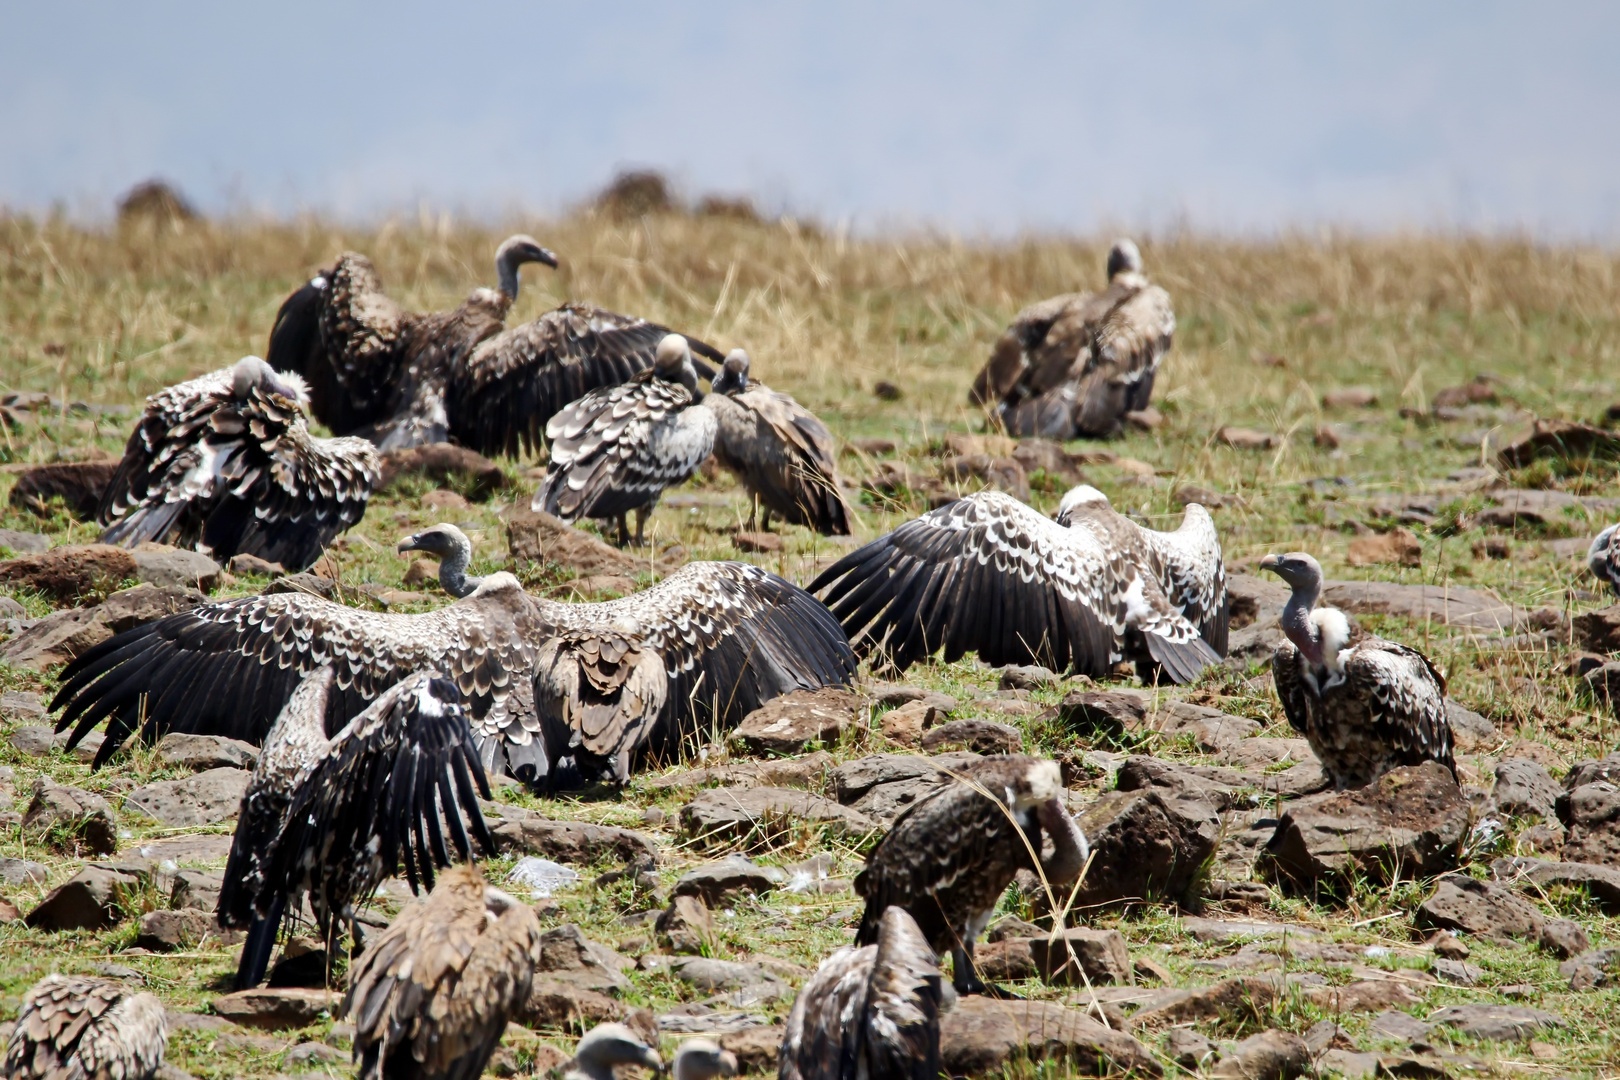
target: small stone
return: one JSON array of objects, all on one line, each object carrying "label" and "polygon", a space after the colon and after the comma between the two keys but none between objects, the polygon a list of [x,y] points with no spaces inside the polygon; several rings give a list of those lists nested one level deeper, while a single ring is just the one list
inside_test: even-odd
[{"label": "small stone", "polygon": [[1196,1072],[1217,1061],[1221,1055],[1217,1044],[1191,1028],[1176,1027],[1167,1032],[1165,1039],[1166,1054],[1179,1066],[1189,1072]]},{"label": "small stone", "polygon": [[733,535],[732,541],[737,550],[750,553],[773,554],[782,552],[784,548],[783,538],[775,533],[755,531],[739,531]]},{"label": "small stone", "polygon": [[1139,695],[1113,692],[1070,691],[1056,708],[1057,717],[1066,729],[1081,735],[1117,736],[1141,726],[1146,716],[1146,705]]},{"label": "small stone", "polygon": [[298,1029],[309,1026],[321,1018],[335,1012],[342,999],[340,994],[322,989],[287,987],[283,988],[260,988],[241,991],[215,998],[212,1003],[215,1013],[239,1025],[266,1030]]},{"label": "small stone", "polygon": [[950,721],[932,728],[922,735],[921,746],[926,752],[935,753],[948,749],[959,748],[986,755],[1016,753],[1022,751],[1023,743],[1021,733],[1011,726],[985,720],[969,719]]},{"label": "small stone", "polygon": [[1587,952],[1591,947],[1590,939],[1583,928],[1573,921],[1562,919],[1546,920],[1540,931],[1538,944],[1541,949],[1551,953],[1560,959],[1566,959]]},{"label": "small stone", "polygon": [[1221,833],[1220,816],[1211,802],[1196,796],[1177,797],[1156,791],[1124,792],[1107,792],[1076,816],[1095,856],[1074,903],[1081,907],[1160,897],[1184,897],[1213,853]]},{"label": "small stone", "polygon": [[500,847],[565,863],[591,863],[610,858],[622,863],[634,862],[644,858],[656,859],[657,848],[653,841],[643,834],[625,829],[573,821],[557,821],[526,815],[520,818],[505,821],[491,830]]},{"label": "small stone", "polygon": [[423,495],[420,501],[420,505],[425,508],[435,510],[468,511],[471,507],[467,499],[455,491],[440,488],[430,491]]},{"label": "small stone", "polygon": [[667,813],[660,807],[647,807],[641,813],[641,819],[644,824],[653,827],[663,826],[667,818]]},{"label": "small stone", "polygon": [[1585,952],[1566,961],[1559,966],[1559,974],[1568,978],[1571,991],[1577,992],[1605,987],[1613,984],[1620,975],[1620,948],[1605,948]]},{"label": "small stone", "polygon": [[39,862],[10,857],[0,857],[0,882],[13,887],[29,884],[43,884],[49,879],[49,868],[44,864]]},{"label": "small stone", "polygon": [[12,748],[25,756],[36,757],[48,756],[54,749],[54,732],[51,728],[39,725],[30,725],[19,728],[12,732],[9,741]]},{"label": "small stone", "polygon": [[221,567],[209,557],[195,551],[171,549],[167,550],[152,550],[138,549],[131,553],[135,563],[135,576],[139,581],[162,588],[194,588],[206,593],[214,591],[220,584]]},{"label": "small stone", "polygon": [[1313,1025],[1303,1036],[1305,1043],[1313,1056],[1319,1055],[1331,1048],[1350,1050],[1355,1048],[1354,1039],[1344,1029],[1331,1019],[1324,1019]]},{"label": "small stone", "polygon": [[86,929],[98,930],[113,926],[123,918],[125,899],[142,885],[142,877],[138,874],[90,864],[69,880],[50,892],[27,916],[25,921],[30,928],[54,931]]},{"label": "small stone", "polygon": [[848,445],[861,453],[871,456],[884,456],[894,453],[897,448],[896,442],[890,439],[878,437],[850,439]]},{"label": "small stone", "polygon": [[193,908],[205,911],[213,911],[217,909],[219,895],[223,886],[223,875],[220,871],[187,868],[176,871],[170,898],[170,905],[176,909]]},{"label": "small stone", "polygon": [[437,443],[405,449],[388,450],[382,453],[382,474],[376,489],[380,491],[392,486],[404,475],[423,475],[438,484],[459,480],[470,486],[474,499],[485,500],[510,483],[499,465],[469,449],[445,443]]},{"label": "small stone", "polygon": [[213,913],[196,909],[164,910],[160,909],[142,914],[135,945],[156,952],[168,952],[191,948],[210,937],[227,944],[242,940],[244,936],[241,931],[227,931],[220,928]]},{"label": "small stone", "polygon": [[1038,937],[1029,940],[1030,955],[1043,979],[1053,985],[1082,985],[1088,980],[1094,984],[1129,983],[1133,972],[1124,937],[1116,930],[1099,930],[1084,928],[1067,929],[1054,940],[1048,937]]},{"label": "small stone", "polygon": [[658,918],[655,929],[660,938],[675,954],[700,954],[714,949],[716,942],[715,930],[711,913],[699,897],[692,895],[675,896],[669,907]]},{"label": "small stone", "polygon": [[59,852],[87,851],[106,856],[116,851],[117,837],[112,810],[102,797],[77,788],[60,785],[42,775],[35,778],[32,799],[22,819],[21,825],[25,834]]},{"label": "small stone", "polygon": [[1344,439],[1336,425],[1328,423],[1321,423],[1316,426],[1313,433],[1313,443],[1317,448],[1325,450],[1337,450]]},{"label": "small stone", "polygon": [[1149,1077],[1160,1077],[1164,1071],[1149,1049],[1127,1034],[1113,1030],[1080,1011],[1047,1001],[1002,1001],[980,996],[964,997],[940,1019],[940,1052],[942,1068],[950,1076],[977,1076],[999,1073],[1011,1061],[1022,1059],[1037,1063],[1045,1060],[1064,1061],[1080,1075],[1122,1074]]},{"label": "small stone", "polygon": [[341,1065],[347,1062],[350,1055],[334,1047],[321,1042],[303,1042],[287,1050],[282,1062],[287,1065]]},{"label": "small stone", "polygon": [[1620,865],[1620,785],[1606,779],[1577,785],[1559,798],[1557,805],[1558,816],[1569,830],[1562,855],[1571,861],[1611,866]]},{"label": "small stone", "polygon": [[23,917],[21,910],[10,900],[0,895],[0,924],[20,921]]},{"label": "small stone", "polygon": [[1463,1034],[1480,1040],[1522,1042],[1539,1032],[1567,1026],[1563,1018],[1549,1012],[1525,1006],[1486,1004],[1468,1004],[1442,1008],[1430,1017],[1430,1023],[1447,1025]]},{"label": "small stone", "polygon": [[864,709],[864,699],[849,691],[835,686],[817,689],[794,691],[771,700],[747,715],[728,740],[744,752],[757,755],[770,754],[784,755],[802,752],[812,743],[834,744],[856,723],[857,717]]},{"label": "small stone", "polygon": [[1372,979],[1365,979],[1343,985],[1307,986],[1302,992],[1305,999],[1331,1015],[1340,1015],[1352,1012],[1375,1011],[1420,1004],[1423,1000],[1406,982],[1381,977]]},{"label": "small stone", "polygon": [[1128,411],[1124,413],[1122,418],[1126,424],[1138,430],[1150,432],[1159,429],[1165,422],[1165,417],[1156,407],[1149,405],[1143,409]]},{"label": "small stone", "polygon": [[1396,528],[1387,533],[1360,537],[1350,543],[1345,560],[1352,566],[1364,566],[1382,564],[1392,564],[1413,567],[1420,566],[1422,561],[1422,548],[1415,534],[1405,528]]},{"label": "small stone", "polygon": [[1455,985],[1468,986],[1477,985],[1484,976],[1483,969],[1460,960],[1437,957],[1433,962],[1433,972],[1441,981]]},{"label": "small stone", "polygon": [[47,710],[39,694],[19,691],[6,691],[0,694],[0,717],[15,722],[25,722],[44,718]]},{"label": "small stone", "polygon": [[776,1074],[779,1048],[785,1034],[784,1026],[778,1025],[756,1025],[740,1031],[727,1032],[721,1035],[719,1041],[722,1049],[731,1052],[737,1059],[739,1073],[743,1075]]},{"label": "small stone", "polygon": [[408,587],[412,587],[437,584],[438,580],[438,566],[435,562],[424,559],[412,559],[409,564],[402,578],[402,584]]},{"label": "small stone", "polygon": [[1429,940],[1428,944],[1437,956],[1448,959],[1457,960],[1464,960],[1470,955],[1470,951],[1466,943],[1448,931],[1440,931]]},{"label": "small stone", "polygon": [[758,787],[745,789],[715,789],[700,793],[680,811],[681,827],[688,835],[702,837],[711,842],[746,837],[753,842],[766,841],[765,831],[788,827],[795,822],[824,827],[834,836],[847,839],[858,838],[876,832],[876,824],[857,811],[808,792],[782,788]]},{"label": "small stone", "polygon": [[220,768],[229,768],[250,770],[256,765],[260,749],[244,741],[222,737],[171,732],[160,739],[155,747],[157,755],[167,764],[198,771]]},{"label": "small stone", "polygon": [[1364,386],[1353,386],[1330,391],[1321,396],[1323,408],[1363,408],[1376,404],[1378,399],[1377,394],[1372,388]]},{"label": "small stone", "polygon": [[188,827],[218,823],[235,817],[251,777],[249,770],[238,768],[213,768],[184,779],[158,782],[130,792],[125,796],[124,809],[143,813],[171,828]]},{"label": "small stone", "polygon": [[903,392],[900,387],[891,382],[880,380],[874,384],[872,393],[880,400],[887,402],[895,402],[901,400],[903,396]]},{"label": "small stone", "polygon": [[237,575],[263,577],[273,580],[286,574],[285,568],[279,562],[271,562],[256,555],[244,552],[232,556],[227,567],[231,573]]},{"label": "small stone", "polygon": [[1239,1042],[1232,1052],[1220,1060],[1211,1071],[1212,1076],[1234,1080],[1291,1080],[1307,1071],[1311,1064],[1311,1055],[1303,1039],[1297,1035],[1272,1029],[1259,1033]]},{"label": "small stone", "polygon": [[945,722],[945,715],[940,709],[921,700],[915,700],[896,707],[883,715],[880,722],[880,731],[885,739],[902,746],[918,746],[921,742],[924,732],[938,724]]},{"label": "small stone", "polygon": [[676,883],[673,891],[676,896],[694,895],[699,897],[711,908],[745,891],[761,895],[774,889],[786,877],[780,869],[763,867],[740,854],[733,854],[725,859],[697,867],[684,874]]},{"label": "small stone", "polygon": [[1244,450],[1270,449],[1276,444],[1273,436],[1252,429],[1230,426],[1224,426],[1216,431],[1216,439],[1235,449]]},{"label": "small stone", "polygon": [[1035,665],[1007,665],[1000,669],[998,687],[1003,690],[1039,690],[1054,686],[1060,681],[1060,676],[1046,667]]},{"label": "small stone", "polygon": [[1497,763],[1495,770],[1495,783],[1491,798],[1491,804],[1495,813],[1505,816],[1549,819],[1554,816],[1556,802],[1560,789],[1543,765],[1521,758],[1510,758]]},{"label": "small stone", "polygon": [[1500,885],[1459,874],[1448,874],[1437,882],[1434,892],[1417,909],[1415,924],[1420,927],[1456,930],[1501,941],[1513,938],[1535,939],[1543,932],[1545,920],[1538,910],[1516,892]]},{"label": "small stone", "polygon": [[1375,1035],[1406,1042],[1413,1042],[1427,1039],[1431,1025],[1403,1011],[1389,1010],[1380,1013],[1372,1019],[1371,1030]]},{"label": "small stone", "polygon": [[578,987],[569,982],[546,976],[536,976],[533,980],[529,996],[520,1014],[523,1024],[540,1029],[589,1028],[601,1023],[624,1021],[631,1011],[627,1005],[607,995]]}]

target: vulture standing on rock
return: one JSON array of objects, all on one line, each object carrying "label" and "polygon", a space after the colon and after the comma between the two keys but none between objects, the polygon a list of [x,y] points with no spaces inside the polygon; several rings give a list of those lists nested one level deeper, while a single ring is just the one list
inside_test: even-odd
[{"label": "vulture standing on rock", "polygon": [[877,652],[899,671],[943,648],[947,663],[974,649],[983,661],[994,665],[1036,663],[1099,678],[1121,660],[1134,661],[1147,681],[1161,674],[1178,683],[1189,683],[1226,651],[1228,619],[1223,557],[1212,519],[1199,504],[1188,504],[1181,527],[1173,533],[1148,530],[1112,510],[1102,493],[1083,485],[1066,494],[1057,523],[1006,494],[990,491],[972,494],[913,520],[841,558],[810,584],[839,619],[860,652]]},{"label": "vulture standing on rock", "polygon": [[219,925],[248,930],[238,969],[236,989],[253,988],[263,979],[284,915],[297,912],[306,893],[330,953],[343,924],[403,862],[413,890],[420,880],[432,888],[434,868],[453,865],[440,818],[461,861],[473,854],[464,818],[486,856],[496,850],[475,798],[491,796],[456,685],[432,672],[414,673],[387,690],[328,739],[326,732],[335,671],[328,665],[305,676],[270,731],[244,797],[218,903]]},{"label": "vulture standing on rock", "polygon": [[[854,879],[855,890],[867,902],[855,941],[857,946],[880,944],[885,915],[894,905],[903,908],[915,921],[929,947],[937,953],[953,952],[953,982],[959,994],[986,992],[973,965],[973,948],[1002,895],[1021,868],[1040,873],[1054,887],[1077,878],[1088,857],[1088,843],[1066,808],[1058,763],[1025,755],[988,757],[959,769],[959,778],[941,785],[905,810],[868,856],[865,869]],[[1053,842],[1050,856],[1042,850],[1047,836]]]},{"label": "vulture standing on rock", "polygon": [[[762,568],[734,562],[690,563],[639,594],[604,603],[573,604],[530,597],[511,573],[494,572],[475,586],[443,576],[453,559],[440,568],[448,591],[467,594],[447,607],[421,614],[371,613],[303,593],[279,593],[214,602],[134,628],[88,650],[67,667],[52,709],[63,709],[57,730],[73,727],[75,743],[104,718],[109,724],[95,763],[100,765],[137,729],[150,742],[169,731],[221,735],[259,743],[306,673],[330,664],[336,676],[326,709],[326,730],[334,732],[384,690],[415,671],[439,670],[462,691],[486,772],[508,772],[540,791],[600,780],[622,782],[641,756],[674,754],[681,742],[717,726],[727,730],[764,702],[792,690],[849,684],[857,665],[844,632],[826,608],[803,590]],[[418,536],[417,549],[458,550],[461,568],[471,547],[457,529],[443,525]]]},{"label": "vulture standing on rock", "polygon": [[552,417],[545,429],[552,448],[547,476],[532,500],[532,510],[547,512],[570,524],[584,518],[617,520],[619,545],[628,543],[627,514],[637,513],[636,545],[644,544],[644,522],[665,489],[686,482],[714,449],[717,416],[703,402],[687,338],[671,333],[659,342],[654,367],[622,385],[594,390]]},{"label": "vulture standing on rock", "polygon": [[132,993],[118,981],[90,977],[50,974],[24,993],[18,1017],[5,1049],[3,1075],[10,1080],[150,1080],[163,1064],[168,1033],[164,1005],[151,993]]},{"label": "vulture standing on rock", "polygon": [[1322,586],[1322,568],[1309,553],[1268,554],[1259,565],[1278,574],[1293,589],[1280,621],[1287,639],[1274,653],[1271,673],[1288,722],[1305,736],[1330,780],[1339,789],[1364,787],[1392,768],[1437,761],[1455,774],[1453,739],[1445,709],[1445,679],[1424,654],[1407,646],[1373,637],[1349,647],[1350,629],[1346,615],[1334,608],[1315,608]]},{"label": "vulture standing on rock", "polygon": [[373,446],[360,438],[312,438],[305,422],[307,391],[299,376],[274,372],[262,359],[248,357],[231,366],[151,395],[97,511],[97,522],[104,526],[101,542],[133,547],[146,540],[201,549],[222,562],[239,553],[249,553],[298,572],[314,563],[333,538],[359,521],[380,476],[380,461]]},{"label": "vulture standing on rock", "polygon": [[1587,555],[1588,566],[1595,577],[1609,585],[1616,595],[1620,597],[1620,548],[1614,544],[1613,539],[1620,525],[1611,525],[1598,534],[1590,544]]},{"label": "vulture standing on rock", "polygon": [[1122,238],[1111,247],[1107,261],[1108,287],[1101,292],[1068,294],[1048,299],[1021,311],[999,339],[989,361],[976,378],[969,397],[975,405],[994,409],[1009,433],[1019,437],[1037,436],[1061,441],[1078,437],[1106,437],[1118,431],[1125,413],[1145,409],[1150,402],[1157,370],[1172,343],[1175,321],[1169,294],[1143,276],[1141,255],[1133,242]]},{"label": "vulture standing on rock", "polygon": [[541,954],[541,930],[534,909],[486,883],[476,866],[456,866],[444,874],[430,896],[409,905],[368,946],[351,969],[343,1009],[355,1026],[353,1052],[360,1080],[384,1080],[407,1077],[428,1080],[477,1080],[501,1040],[510,1016],[524,1007]]},{"label": "vulture standing on rock", "polygon": [[801,989],[788,1017],[778,1058],[779,1080],[936,1080],[940,1073],[939,1024],[942,1007],[942,982],[935,955],[913,917],[901,906],[890,906],[881,915],[875,943],[862,947],[846,946],[825,959]]},{"label": "vulture standing on rock", "polygon": [[749,356],[739,348],[728,354],[705,402],[718,418],[713,452],[718,462],[734,474],[763,509],[762,528],[768,529],[772,513],[793,524],[805,525],[825,535],[850,535],[853,514],[843,494],[835,465],[836,451],[830,430],[815,416],[790,397],[749,379]]}]

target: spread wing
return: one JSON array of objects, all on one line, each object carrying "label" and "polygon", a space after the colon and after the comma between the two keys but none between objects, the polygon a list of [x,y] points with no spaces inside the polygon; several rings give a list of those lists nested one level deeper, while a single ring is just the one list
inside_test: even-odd
[{"label": "spread wing", "polygon": [[1125,297],[1110,310],[1096,329],[1091,362],[1082,376],[1079,394],[1083,404],[1076,424],[1081,432],[1104,432],[1116,426],[1122,413],[1148,407],[1158,367],[1171,346],[1176,322],[1168,292],[1157,286],[1147,284]]},{"label": "spread wing", "polygon": [[933,511],[848,554],[816,578],[809,588],[823,597],[862,654],[880,650],[901,670],[943,648],[948,663],[972,649],[990,664],[1041,662],[1053,668],[1101,676],[1116,658],[1124,621],[1113,609],[1108,553],[1090,536],[1065,529],[1011,497],[997,492],[980,492]]},{"label": "spread wing", "polygon": [[167,1029],[162,1003],[150,993],[130,994],[119,984],[107,980],[50,974],[28,990],[6,1048],[4,1074],[8,1077],[149,1077],[160,1067],[164,1057]]},{"label": "spread wing", "polygon": [[381,691],[417,669],[444,671],[468,699],[479,735],[506,729],[516,715],[519,728],[538,729],[531,698],[532,641],[544,636],[530,601],[511,577],[438,611],[412,615],[364,612],[300,593],[281,593],[212,603],[131,629],[87,651],[66,668],[52,708],[63,710],[56,730],[72,727],[74,743],[105,718],[107,736],[94,761],[98,767],[136,730],[150,743],[169,731],[228,736],[260,744],[305,673],[330,663],[337,676],[327,715],[329,731],[362,710]]},{"label": "spread wing", "polygon": [[1164,532],[1138,527],[1150,573],[1157,579],[1167,598],[1197,628],[1201,637],[1222,657],[1227,653],[1229,615],[1223,553],[1213,519],[1201,505],[1191,503],[1186,509],[1182,525],[1175,532]]},{"label": "spread wing", "polygon": [[714,453],[719,463],[742,479],[746,487],[770,509],[794,523],[806,525],[828,535],[849,535],[852,515],[836,473],[834,440],[825,424],[789,396],[755,383],[736,396],[712,395],[704,400],[718,417]]},{"label": "spread wing", "polygon": [[[487,339],[452,369],[447,400],[450,429],[461,444],[486,455],[501,453],[516,457],[521,450],[535,450],[550,419],[564,407],[596,389],[623,384],[651,366],[658,342],[671,331],[659,324],[589,306],[569,304]],[[720,362],[722,356],[711,346],[688,336],[693,352]]]},{"label": "spread wing", "polygon": [[[1060,378],[1086,341],[1073,335],[1065,316],[1086,311],[1097,294],[1073,293],[1046,299],[1021,310],[998,339],[985,366],[977,375],[970,391],[970,403],[986,406],[1019,400],[1036,394],[1056,383],[1050,372],[1055,369]],[[1060,321],[1065,324],[1053,334]],[[1083,313],[1078,321],[1084,325]]]},{"label": "spread wing", "polygon": [[[865,1076],[933,1080],[940,1074],[939,1049],[939,1020],[942,988],[937,959],[917,924],[904,907],[892,906],[882,914],[860,1030],[864,1042]],[[854,1080],[854,1074],[846,1074],[847,1080]]]},{"label": "spread wing", "polygon": [[1368,702],[1372,725],[1378,738],[1406,753],[1440,761],[1454,772],[1452,735],[1446,713],[1444,678],[1423,653],[1404,645],[1372,637],[1344,653],[1346,690]]}]

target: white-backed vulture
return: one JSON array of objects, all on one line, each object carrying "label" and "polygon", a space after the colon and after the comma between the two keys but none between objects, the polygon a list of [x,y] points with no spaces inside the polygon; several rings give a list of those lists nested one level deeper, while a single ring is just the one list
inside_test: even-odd
[{"label": "white-backed vulture", "polygon": [[496,849],[478,806],[476,796],[491,797],[456,685],[434,672],[417,672],[388,688],[328,739],[328,705],[336,674],[326,665],[305,676],[269,732],[244,797],[218,903],[219,925],[248,930],[237,973],[237,990],[255,986],[263,979],[285,913],[297,912],[306,894],[329,950],[355,911],[403,861],[410,886],[433,885],[434,868],[453,865],[440,816],[459,861],[472,857],[469,831],[487,857]]},{"label": "white-backed vulture", "polygon": [[715,1080],[719,1077],[729,1077],[738,1073],[738,1062],[735,1055],[710,1039],[701,1037],[693,1037],[685,1040],[677,1050],[671,1067],[672,1080]]},{"label": "white-backed vulture", "polygon": [[942,1010],[942,983],[936,956],[913,917],[901,906],[891,906],[881,915],[875,942],[864,947],[846,946],[825,959],[801,989],[788,1016],[778,1057],[778,1080],[936,1080],[940,1073],[940,1014]]},{"label": "white-backed vulture", "polygon": [[[859,946],[878,944],[885,914],[895,905],[906,910],[935,954],[953,953],[953,981],[958,993],[982,993],[985,989],[973,965],[973,945],[1020,868],[1040,872],[1053,887],[1073,881],[1089,856],[1086,839],[1064,806],[1064,791],[1057,762],[1024,755],[987,757],[959,769],[959,778],[943,783],[906,809],[867,857],[865,869],[854,879],[855,891],[867,901],[854,943]],[[1050,855],[1042,849],[1047,838],[1053,843]]]},{"label": "white-backed vulture", "polygon": [[574,1058],[564,1066],[562,1073],[564,1080],[618,1080],[620,1074],[616,1067],[634,1065],[663,1073],[663,1063],[654,1047],[647,1045],[638,1034],[622,1023],[609,1022],[597,1025],[584,1035],[577,1044]]},{"label": "white-backed vulture", "polygon": [[749,379],[750,357],[740,348],[728,354],[705,402],[718,419],[713,453],[719,464],[736,475],[763,512],[761,527],[768,530],[772,513],[791,523],[807,526],[825,535],[850,535],[852,515],[836,472],[836,447],[828,427],[789,396]]},{"label": "white-backed vulture", "polygon": [[1259,565],[1280,575],[1293,589],[1279,625],[1288,639],[1274,653],[1271,673],[1288,722],[1304,735],[1336,789],[1364,787],[1392,768],[1435,760],[1455,773],[1452,736],[1445,704],[1445,679],[1428,658],[1416,649],[1372,636],[1351,646],[1349,620],[1337,609],[1315,607],[1322,587],[1322,567],[1307,553],[1268,554]]},{"label": "white-backed vulture", "polygon": [[1616,595],[1620,597],[1620,547],[1614,544],[1613,539],[1620,525],[1611,525],[1600,532],[1592,541],[1587,552],[1588,567],[1595,577],[1609,585]]},{"label": "white-backed vulture", "polygon": [[552,417],[545,429],[552,450],[547,475],[532,500],[532,510],[549,512],[569,524],[584,518],[617,520],[619,545],[628,543],[627,514],[637,513],[636,545],[644,544],[644,523],[666,488],[682,484],[695,473],[715,445],[716,415],[703,404],[687,338],[671,333],[659,342],[654,366],[625,384],[593,390]]},{"label": "white-backed vulture", "polygon": [[253,554],[297,572],[314,563],[330,540],[359,521],[380,476],[380,459],[371,444],[359,438],[312,438],[303,415],[308,393],[298,375],[276,373],[261,359],[248,356],[235,365],[171,387],[150,396],[96,514],[104,543],[133,547],[146,540],[200,549],[223,562],[238,553]]},{"label": "white-backed vulture", "polygon": [[474,865],[447,869],[428,897],[411,903],[366,948],[349,971],[349,987],[341,1007],[355,1026],[353,1053],[360,1079],[477,1080],[502,1038],[510,1016],[524,1006],[541,956],[541,930],[533,908],[488,885]]},{"label": "white-backed vulture", "polygon": [[23,996],[21,1007],[5,1050],[3,1075],[10,1080],[151,1080],[163,1063],[168,1032],[164,1006],[152,993],[132,993],[117,980],[50,974],[36,983]]},{"label": "white-backed vulture", "polygon": [[329,663],[337,675],[327,712],[327,731],[334,731],[385,689],[417,670],[440,670],[466,698],[481,759],[491,776],[506,771],[539,790],[626,778],[635,760],[648,755],[672,758],[683,742],[715,727],[727,730],[766,701],[789,691],[850,682],[856,662],[842,629],[826,608],[802,589],[763,569],[741,562],[690,563],[643,592],[607,603],[573,604],[531,597],[510,573],[492,573],[467,597],[422,615],[363,611],[303,593],[286,592],[214,602],[134,628],[90,649],[68,666],[52,708],[62,708],[58,731],[72,726],[74,742],[104,719],[109,723],[95,763],[100,765],[137,729],[148,742],[169,731],[222,735],[260,743],[304,674]]},{"label": "white-backed vulture", "polygon": [[1105,437],[1119,430],[1125,413],[1144,409],[1149,404],[1158,367],[1172,344],[1175,322],[1169,294],[1143,277],[1141,255],[1133,242],[1122,238],[1111,247],[1107,263],[1109,285],[1103,292],[1066,294],[1037,303],[1021,311],[996,343],[991,357],[974,381],[969,400],[982,407],[993,409],[1010,434],[1064,440],[1079,437]]},{"label": "white-backed vulture", "polygon": [[809,585],[838,616],[859,653],[878,653],[900,670],[943,649],[947,663],[974,649],[987,664],[1038,663],[1095,677],[1105,676],[1121,659],[1135,662],[1146,680],[1161,673],[1178,683],[1191,682],[1226,650],[1228,621],[1224,567],[1213,520],[1199,504],[1189,504],[1181,527],[1173,533],[1146,529],[1113,511],[1099,491],[1082,485],[1064,496],[1061,525],[1004,493],[989,491],[972,494],[906,523],[838,560]]}]

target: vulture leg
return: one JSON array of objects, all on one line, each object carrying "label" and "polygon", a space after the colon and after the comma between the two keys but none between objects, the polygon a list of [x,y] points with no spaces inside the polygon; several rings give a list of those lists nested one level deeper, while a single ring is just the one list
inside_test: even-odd
[{"label": "vulture leg", "polygon": [[617,524],[618,546],[621,548],[627,547],[629,540],[627,514],[618,514]]},{"label": "vulture leg", "polygon": [[770,532],[770,518],[771,512],[769,507],[761,506],[761,531]]},{"label": "vulture leg", "polygon": [[1001,987],[986,984],[980,977],[972,957],[974,943],[970,940],[952,950],[953,962],[953,984],[959,996],[976,995],[1005,1000],[1023,1000],[1021,996]]},{"label": "vulture leg", "polygon": [[635,545],[639,548],[645,546],[644,533],[644,527],[648,512],[645,508],[637,508],[635,512],[636,516],[636,532]]}]

